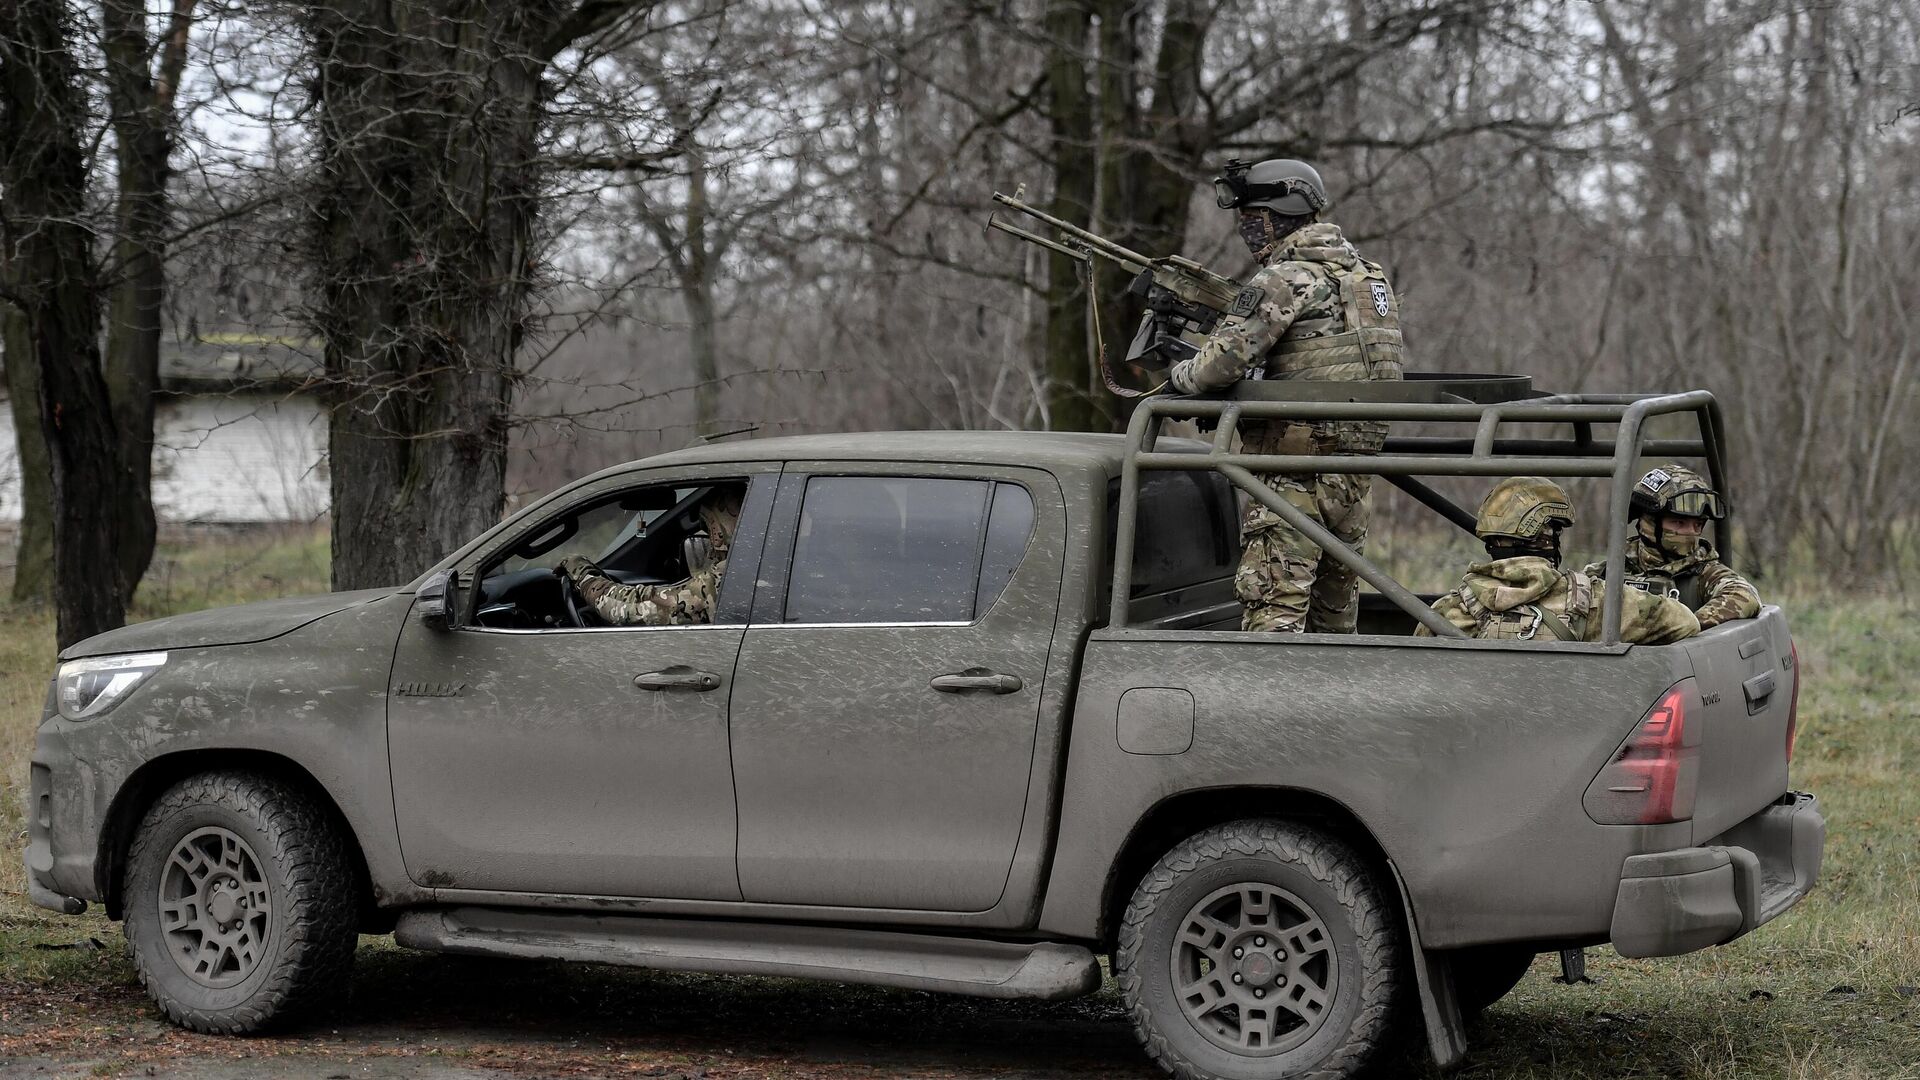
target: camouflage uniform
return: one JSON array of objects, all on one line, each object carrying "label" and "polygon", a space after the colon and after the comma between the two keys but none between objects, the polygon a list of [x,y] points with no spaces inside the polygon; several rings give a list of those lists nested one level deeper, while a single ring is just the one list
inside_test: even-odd
[{"label": "camouflage uniform", "polygon": [[[1586,573],[1559,570],[1546,556],[1519,556],[1471,565],[1460,587],[1434,601],[1433,608],[1461,630],[1476,638],[1514,640],[1557,640],[1563,627],[1573,641],[1599,641],[1604,617],[1604,589]],[[1622,594],[1621,640],[1633,643],[1666,644],[1698,634],[1700,626],[1693,613],[1677,600],[1627,588]],[[1432,632],[1421,625],[1415,635],[1426,636]]]},{"label": "camouflage uniform", "polygon": [[656,626],[706,624],[712,621],[741,504],[738,496],[722,495],[699,508],[707,529],[707,557],[690,559],[688,579],[671,585],[623,584],[612,579],[581,555],[568,555],[555,569],[569,578],[580,595],[610,626]]},{"label": "camouflage uniform", "polygon": [[[1756,588],[1742,576],[1720,561],[1711,543],[1700,539],[1694,554],[1671,559],[1658,543],[1645,537],[1652,523],[1642,518],[1642,534],[1629,539],[1626,555],[1627,586],[1676,599],[1696,612],[1702,630],[1729,620],[1751,618],[1758,614],[1761,604]],[[1585,573],[1604,579],[1604,561],[1587,566]]]},{"label": "camouflage uniform", "polygon": [[[1360,257],[1335,224],[1315,222],[1297,229],[1268,251],[1242,298],[1250,314],[1223,322],[1198,354],[1177,364],[1169,376],[1178,392],[1193,393],[1223,388],[1245,377],[1285,380],[1361,381],[1401,379],[1403,363],[1398,301],[1381,267]],[[1234,590],[1245,607],[1244,630],[1352,633],[1357,623],[1357,576],[1276,515],[1255,502],[1242,524],[1243,553]],[[1335,474],[1265,474],[1262,480],[1283,498],[1358,551],[1364,547],[1369,522],[1371,476]],[[1386,425],[1376,422],[1329,422],[1243,421],[1240,429],[1243,451],[1252,454],[1375,453],[1383,443]]]},{"label": "camouflage uniform", "polygon": [[[1757,589],[1719,560],[1713,547],[1696,529],[1678,530],[1675,521],[1692,520],[1703,530],[1707,522],[1724,519],[1726,503],[1707,480],[1681,464],[1668,464],[1649,471],[1631,490],[1631,513],[1638,534],[1629,539],[1626,555],[1626,586],[1677,599],[1696,612],[1703,630],[1729,620],[1754,617],[1761,607]],[[1604,577],[1605,563],[1589,565],[1586,572]]]}]

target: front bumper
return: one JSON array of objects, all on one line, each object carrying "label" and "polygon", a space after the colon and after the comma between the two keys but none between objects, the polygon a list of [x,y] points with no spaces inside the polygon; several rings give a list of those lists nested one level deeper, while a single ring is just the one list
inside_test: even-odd
[{"label": "front bumper", "polygon": [[84,913],[90,901],[101,900],[97,861],[109,796],[119,788],[131,766],[121,739],[110,724],[96,721],[77,724],[55,716],[51,691],[31,761],[27,805],[28,841],[24,856],[29,899],[38,906],[69,915]]},{"label": "front bumper", "polygon": [[1819,875],[1826,827],[1813,794],[1791,792],[1704,845],[1626,858],[1612,916],[1611,940],[1622,957],[1675,956],[1733,940],[1783,913],[1811,891]]}]

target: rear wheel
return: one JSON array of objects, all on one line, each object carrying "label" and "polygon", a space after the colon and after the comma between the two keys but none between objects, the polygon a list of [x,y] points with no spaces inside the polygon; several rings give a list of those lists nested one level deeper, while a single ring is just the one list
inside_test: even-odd
[{"label": "rear wheel", "polygon": [[1150,1056],[1181,1080],[1278,1080],[1283,1077],[1353,1077],[1378,1057],[1390,1039],[1404,973],[1399,922],[1375,874],[1346,846],[1323,833],[1290,822],[1261,820],[1230,823],[1196,834],[1165,854],[1137,886],[1120,929],[1115,967],[1136,1033]]},{"label": "rear wheel", "polygon": [[244,772],[215,772],[189,778],[164,793],[146,813],[129,852],[125,896],[125,929],[143,984],[165,1014],[176,1023],[197,1031],[225,1034],[249,1033],[295,1017],[341,990],[356,941],[356,876],[344,839],[325,807],[305,792],[267,776]]}]

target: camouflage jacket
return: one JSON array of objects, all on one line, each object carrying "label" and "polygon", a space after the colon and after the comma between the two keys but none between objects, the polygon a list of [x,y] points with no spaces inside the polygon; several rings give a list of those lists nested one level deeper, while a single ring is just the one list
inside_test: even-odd
[{"label": "camouflage jacket", "polygon": [[[1695,611],[1703,630],[1733,619],[1753,618],[1762,605],[1755,586],[1718,559],[1712,545],[1703,539],[1693,555],[1671,560],[1642,536],[1631,536],[1628,541],[1626,556],[1627,585],[1678,599]],[[1585,573],[1604,579],[1605,563],[1600,562],[1587,566]]]},{"label": "camouflage jacket", "polygon": [[630,585],[617,582],[580,555],[569,555],[555,568],[570,579],[581,596],[611,626],[659,626],[711,623],[726,562],[726,549],[719,549],[707,563],[692,568],[686,581],[664,585]]},{"label": "camouflage jacket", "polygon": [[[1561,571],[1547,557],[1523,556],[1471,565],[1460,587],[1435,601],[1432,608],[1469,635],[1476,638],[1554,640],[1558,637],[1546,623],[1548,615],[1559,618],[1575,640],[1600,641],[1604,617],[1604,591],[1585,573]],[[1631,589],[1623,590],[1622,640],[1633,643],[1665,644],[1698,634],[1700,625],[1692,612],[1676,600]],[[1418,627],[1416,635],[1431,634],[1425,627]]]},{"label": "camouflage jacket", "polygon": [[[1398,380],[1403,366],[1398,300],[1380,266],[1360,257],[1336,224],[1320,222],[1301,227],[1270,251],[1235,305],[1235,312],[1216,329],[1198,354],[1177,364],[1169,375],[1172,387],[1183,394],[1222,389],[1243,378],[1337,381]],[[1375,450],[1384,436],[1385,425],[1371,422],[1290,423],[1282,421],[1247,421],[1241,430],[1247,453],[1316,453]]]}]

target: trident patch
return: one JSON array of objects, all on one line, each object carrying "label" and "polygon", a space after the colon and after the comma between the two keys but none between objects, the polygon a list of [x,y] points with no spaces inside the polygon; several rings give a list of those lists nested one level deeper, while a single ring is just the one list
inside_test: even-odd
[{"label": "trident patch", "polygon": [[1377,315],[1383,318],[1389,315],[1391,298],[1389,290],[1384,282],[1375,281],[1370,283],[1370,287],[1374,305]]},{"label": "trident patch", "polygon": [[1243,288],[1236,296],[1228,312],[1230,316],[1245,318],[1251,317],[1257,309],[1259,304],[1265,300],[1265,293],[1260,287],[1250,285]]}]

